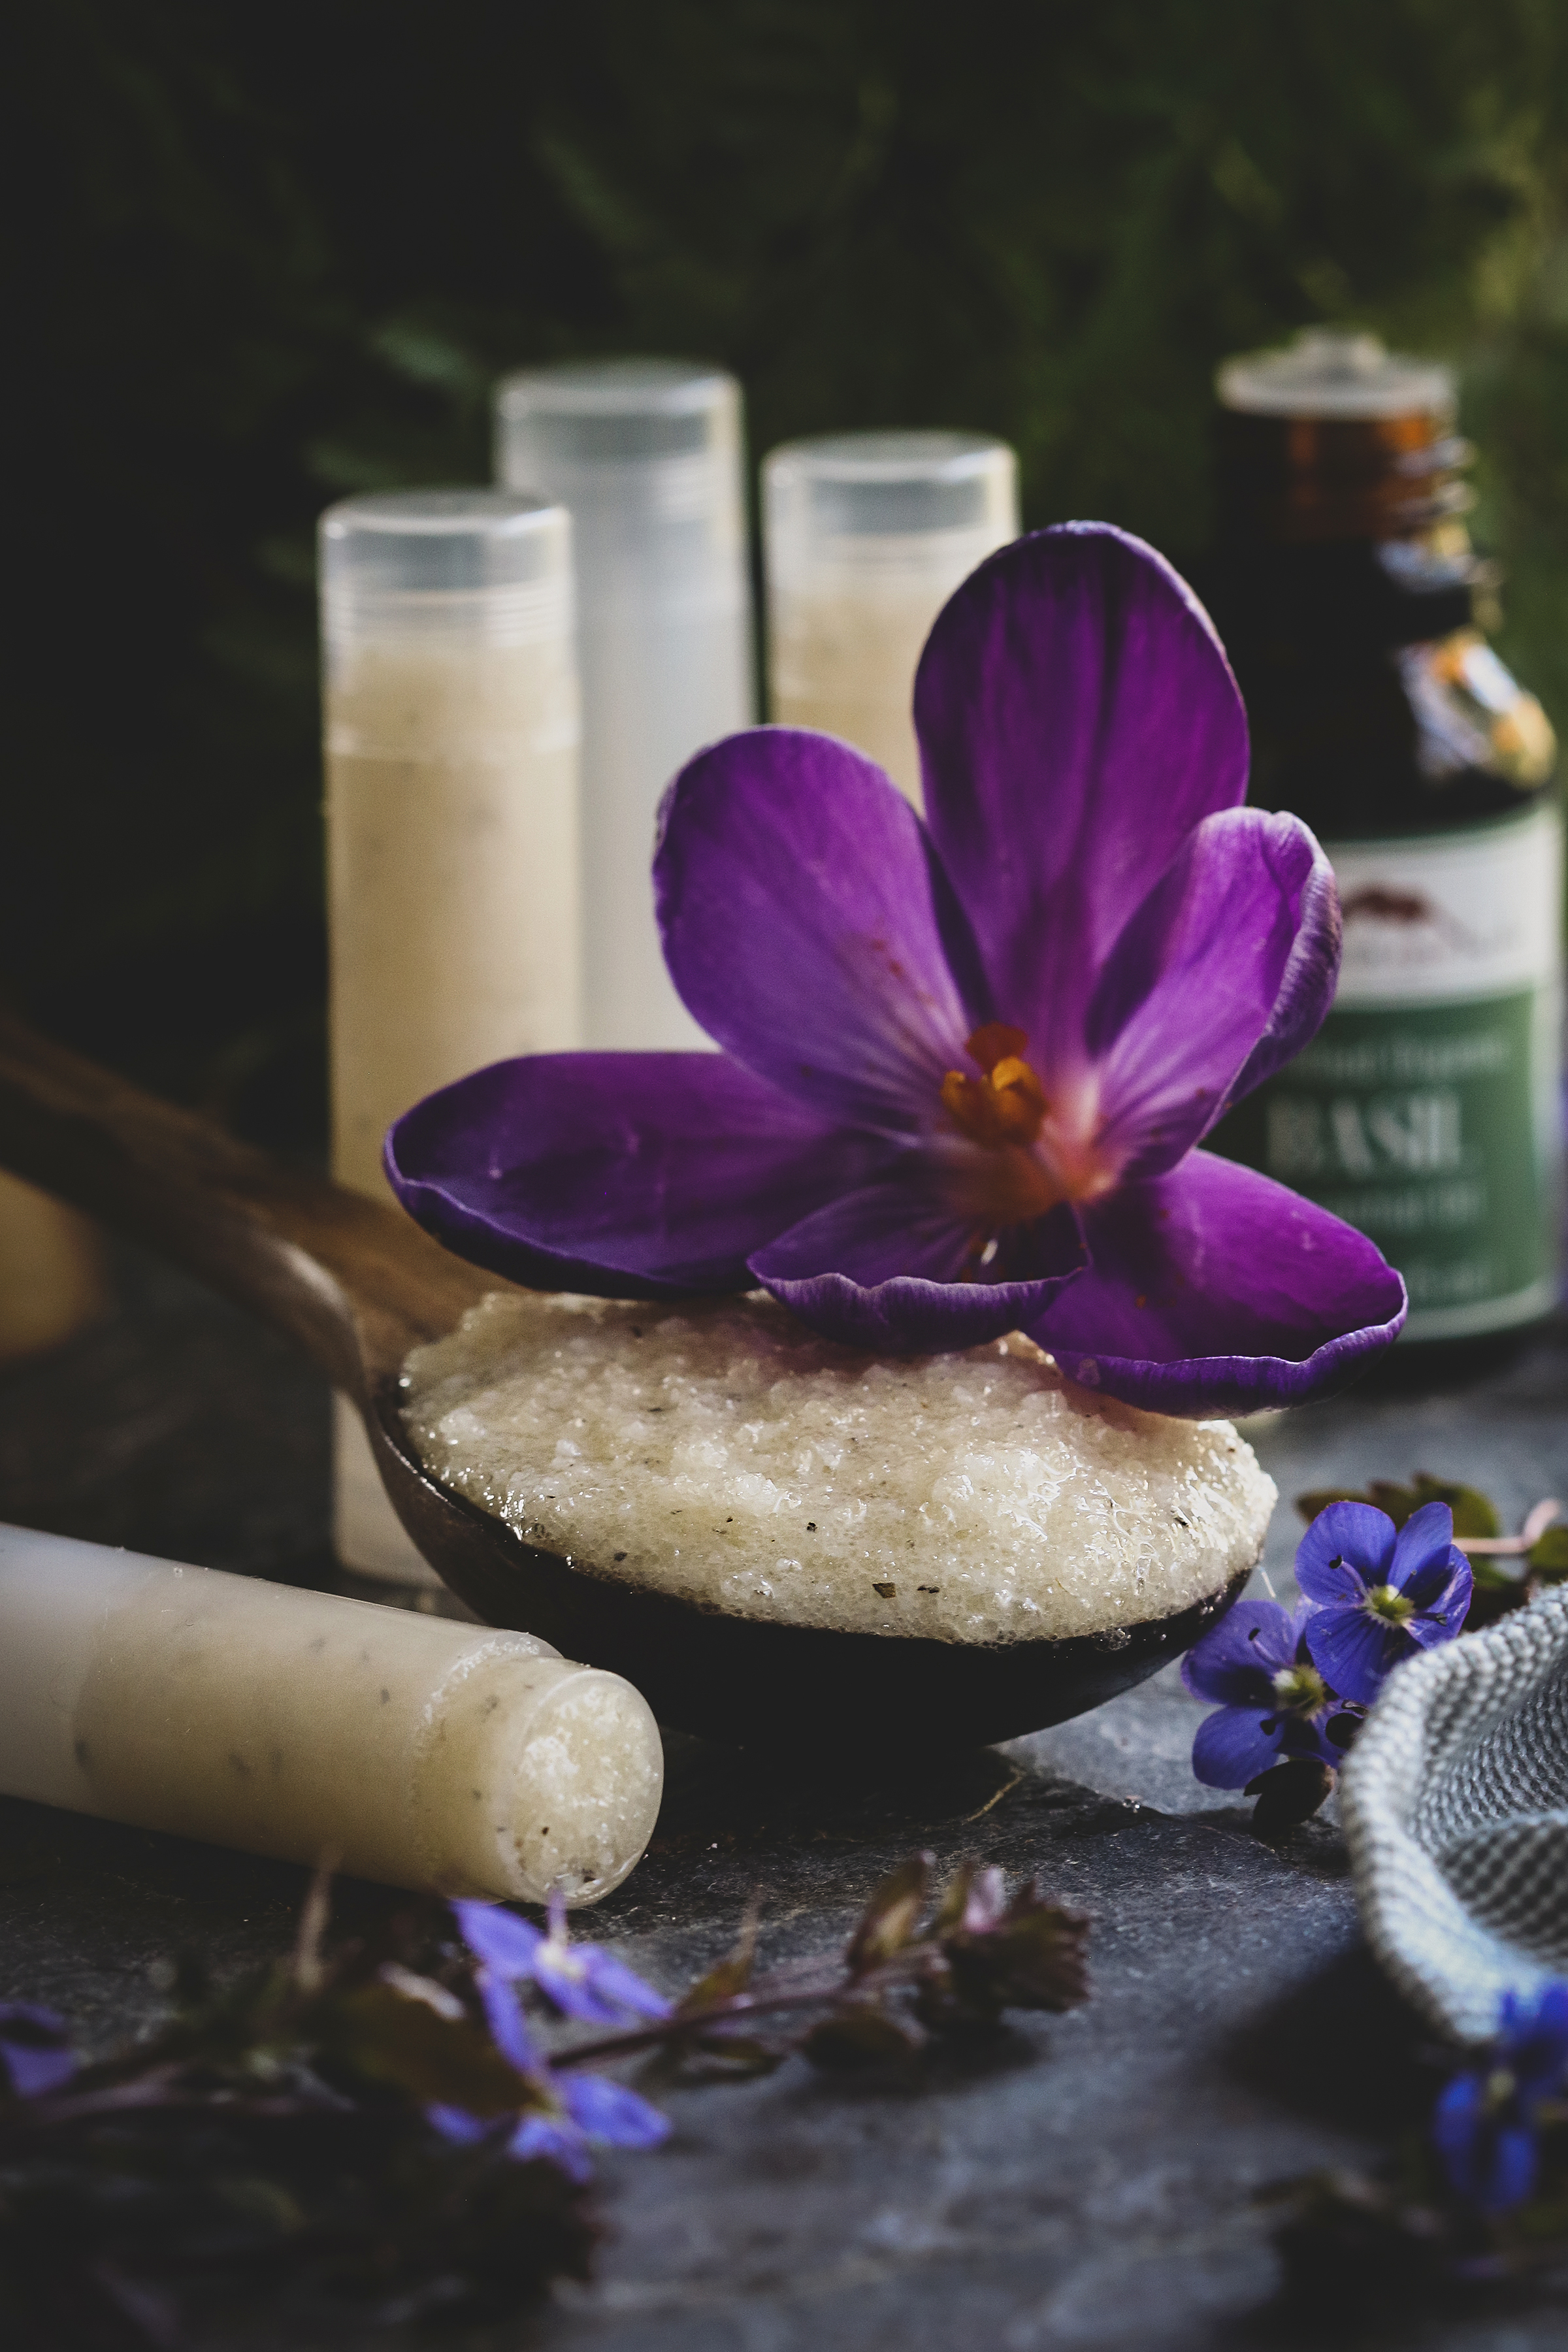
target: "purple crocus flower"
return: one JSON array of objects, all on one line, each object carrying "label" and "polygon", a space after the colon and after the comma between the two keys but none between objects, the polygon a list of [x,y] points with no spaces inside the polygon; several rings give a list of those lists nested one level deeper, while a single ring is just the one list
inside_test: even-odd
[{"label": "purple crocus flower", "polygon": [[1295,1055],[1321,1025],[1336,978],[1341,923],[1331,872],[1300,821],[1243,807],[1248,750],[1243,706],[1217,636],[1187,587],[1151,548],[1107,526],[1075,523],[1018,541],[981,565],[936,620],[914,690],[928,815],[923,824],[876,764],[835,738],[782,727],[749,730],[699,754],[674,782],[662,808],[653,877],[667,961],[679,994],[722,1053],[549,1055],[492,1066],[426,1099],[392,1128],[385,1165],[404,1206],[450,1249],[524,1285],[632,1298],[766,1288],[827,1338],[893,1353],[957,1349],[1024,1328],[1077,1380],[1139,1405],[1180,1415],[1249,1410],[1326,1393],[1398,1334],[1405,1290],[1371,1242],[1260,1174],[1194,1149],[1232,1103]]},{"label": "purple crocus flower", "polygon": [[63,2020],[53,2011],[37,2004],[23,2002],[0,2002],[0,2074],[8,2079],[12,2093],[22,2098],[45,2096],[63,2086],[76,2072],[76,2060],[67,2045],[68,2030]]},{"label": "purple crocus flower", "polygon": [[1472,1593],[1472,1570],[1453,1541],[1451,1507],[1437,1501],[1419,1508],[1398,1530],[1389,1516],[1369,1505],[1344,1500],[1329,1506],[1311,1522],[1298,1549],[1295,1570],[1300,1590],[1316,1606],[1306,1634],[1312,1661],[1344,1697],[1371,1705],[1394,1667],[1418,1651],[1455,1638],[1463,1625]]},{"label": "purple crocus flower", "polygon": [[1562,2101],[1568,2087],[1568,1984],[1554,1981],[1532,2001],[1506,1994],[1495,2042],[1477,2063],[1454,2076],[1439,2097],[1433,2116],[1432,2137],[1455,2192],[1487,2213],[1499,2213],[1527,2201],[1534,2187],[1539,2159],[1538,2131],[1543,2105]]},{"label": "purple crocus flower", "polygon": [[1277,1602],[1242,1600],[1193,1647],[1182,1664],[1183,1679],[1194,1697],[1220,1703],[1195,1732],[1192,1761],[1195,1777],[1209,1787],[1243,1788],[1279,1761],[1300,1758],[1339,1767],[1343,1750],[1326,1738],[1325,1725],[1344,1709],[1309,1654],[1305,1630],[1313,1612],[1308,1607],[1292,1613]]},{"label": "purple crocus flower", "polygon": [[669,2015],[669,2003],[612,1953],[593,1944],[573,1944],[567,1937],[564,1901],[556,1896],[551,1903],[549,1934],[510,1913],[472,1901],[458,1901],[451,1906],[465,1940],[489,1974],[506,1979],[531,1979],[560,2012],[586,2023],[616,2025],[635,2018],[658,2019]]}]

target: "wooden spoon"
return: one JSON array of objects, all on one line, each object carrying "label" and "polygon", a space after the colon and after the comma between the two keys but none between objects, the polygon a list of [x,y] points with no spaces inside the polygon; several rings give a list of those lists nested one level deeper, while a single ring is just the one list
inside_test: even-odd
[{"label": "wooden spoon", "polygon": [[0,1162],[179,1264],[295,1339],[361,1412],[386,1492],[413,1541],[449,1587],[488,1622],[535,1632],[570,1657],[626,1675],[668,1725],[724,1740],[859,1747],[899,1741],[924,1748],[995,1742],[1094,1707],[1185,1650],[1241,1591],[1247,1573],[1179,1613],[1095,1635],[986,1645],[776,1625],[727,1614],[637,1586],[522,1540],[510,1528],[432,1481],[410,1451],[399,1408],[399,1370],[413,1346],[443,1336],[486,1293],[513,1287],[447,1255],[405,1215],[237,1142],[210,1122],[168,1105],[0,1013]]}]

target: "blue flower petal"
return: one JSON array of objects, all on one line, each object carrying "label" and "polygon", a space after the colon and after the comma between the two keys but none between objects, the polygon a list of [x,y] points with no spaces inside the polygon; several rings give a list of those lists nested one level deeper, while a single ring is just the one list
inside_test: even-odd
[{"label": "blue flower petal", "polygon": [[1527,2201],[1534,2186],[1538,2166],[1538,2146],[1535,2131],[1522,2120],[1507,2120],[1496,2131],[1479,2200],[1489,2212],[1501,2212]]},{"label": "blue flower petal", "polygon": [[1427,1585],[1435,1574],[1440,1584],[1453,1549],[1452,1510],[1447,1503],[1434,1501],[1414,1513],[1398,1533],[1387,1580],[1397,1590],[1417,1599],[1416,1585]]},{"label": "blue flower petal", "polygon": [[[1194,1736],[1192,1762],[1194,1776],[1204,1784],[1225,1789],[1243,1788],[1277,1760],[1284,1743],[1283,1721],[1275,1716],[1264,1716],[1257,1708],[1225,1707],[1206,1718]],[[1261,1727],[1268,1721],[1276,1727],[1267,1734]]]},{"label": "blue flower petal", "polygon": [[493,2042],[503,2056],[521,2074],[537,2072],[542,2063],[538,2050],[530,2034],[517,1997],[509,1982],[487,1969],[479,1972],[476,1983]]},{"label": "blue flower petal", "polygon": [[583,2132],[595,2140],[624,2148],[647,2148],[668,2139],[672,2127],[668,2118],[628,2087],[601,2076],[567,2073],[561,2077],[557,2086],[572,2117]]},{"label": "blue flower petal", "polygon": [[544,1939],[542,1931],[531,1923],[498,1906],[468,1900],[456,1900],[450,1905],[460,1932],[473,1955],[484,1965],[505,1976],[522,1977],[532,1974],[534,1953]]},{"label": "blue flower petal", "polygon": [[1378,1619],[1363,1609],[1323,1609],[1306,1627],[1306,1642],[1313,1663],[1340,1697],[1367,1705],[1376,1700],[1392,1668],[1413,1653],[1414,1645],[1407,1632]]},{"label": "blue flower petal", "polygon": [[569,2121],[534,2115],[523,2118],[508,2145],[507,2154],[515,2160],[544,2159],[555,2162],[574,2181],[584,2185],[593,2179],[593,2162],[584,2138],[580,2130]]},{"label": "blue flower petal", "polygon": [[1295,1556],[1297,1579],[1303,1594],[1325,1606],[1358,1604],[1369,1586],[1386,1581],[1394,1551],[1396,1530],[1388,1516],[1368,1505],[1342,1500],[1329,1506],[1310,1524]]},{"label": "blue flower petal", "polygon": [[1232,1707],[1250,1705],[1266,1709],[1272,1698],[1271,1675],[1294,1663],[1298,1632],[1291,1613],[1277,1602],[1243,1599],[1194,1646],[1183,1662],[1182,1678],[1192,1696]]},{"label": "blue flower petal", "polygon": [[26,2098],[47,2095],[62,2087],[77,2073],[77,2060],[65,2043],[68,2030],[63,2020],[53,2011],[33,2002],[0,2003],[0,2065],[8,2075],[15,2095]]},{"label": "blue flower petal", "polygon": [[498,2118],[493,2116],[486,2118],[478,2117],[462,2109],[438,2103],[426,2105],[425,2112],[427,2120],[442,2137],[458,2146],[474,2146],[498,2129]]}]

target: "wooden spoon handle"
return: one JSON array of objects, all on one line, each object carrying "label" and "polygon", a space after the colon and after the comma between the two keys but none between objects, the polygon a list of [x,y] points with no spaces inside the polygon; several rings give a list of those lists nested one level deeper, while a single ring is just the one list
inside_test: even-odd
[{"label": "wooden spoon handle", "polygon": [[447,1331],[484,1288],[496,1287],[438,1248],[394,1206],[376,1203],[237,1141],[211,1122],[161,1100],[0,1013],[0,1162],[189,1270],[296,1339],[336,1382],[364,1404],[369,1388],[395,1370],[411,1345]]}]

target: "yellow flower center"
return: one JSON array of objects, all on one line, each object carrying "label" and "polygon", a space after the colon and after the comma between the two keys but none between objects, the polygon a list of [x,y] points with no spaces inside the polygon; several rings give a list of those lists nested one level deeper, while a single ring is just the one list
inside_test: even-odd
[{"label": "yellow flower center", "polygon": [[955,1204],[974,1222],[982,1243],[1005,1227],[1033,1221],[1064,1201],[1089,1201],[1110,1188],[1116,1178],[1094,1150],[1084,1116],[1070,1119],[1048,1099],[1038,1075],[1025,1056],[1026,1034],[1009,1024],[992,1022],[974,1031],[965,1046],[983,1076],[950,1070],[943,1079],[940,1097],[951,1130],[978,1148],[984,1159],[967,1160],[951,1171]]},{"label": "yellow flower center", "polygon": [[1371,1612],[1382,1621],[1396,1626],[1403,1626],[1413,1617],[1415,1611],[1412,1601],[1390,1584],[1385,1583],[1368,1590],[1366,1604]]}]

